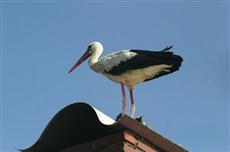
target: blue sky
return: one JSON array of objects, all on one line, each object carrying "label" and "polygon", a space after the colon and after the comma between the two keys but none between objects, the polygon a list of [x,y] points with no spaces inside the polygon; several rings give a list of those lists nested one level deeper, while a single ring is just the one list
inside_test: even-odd
[{"label": "blue sky", "polygon": [[[94,106],[113,118],[121,111],[121,94],[120,85],[113,83],[103,76],[90,70],[87,63],[82,64],[71,76],[67,73],[72,64],[80,57],[85,50],[89,42],[97,40],[104,44],[104,55],[120,49],[127,49],[131,48],[153,50],[159,50],[169,45],[174,45],[174,52],[182,56],[184,60],[180,71],[136,86],[135,95],[137,115],[143,115],[145,120],[154,130],[180,145],[193,152],[228,152],[229,148],[229,88],[229,21],[229,3],[225,1],[136,1],[74,1],[17,1],[8,0],[1,3],[1,137],[1,151],[6,152],[16,152],[16,148],[25,148],[31,145],[36,141],[51,118],[63,107],[74,102],[84,101]],[[129,103],[127,110],[129,114]]]}]

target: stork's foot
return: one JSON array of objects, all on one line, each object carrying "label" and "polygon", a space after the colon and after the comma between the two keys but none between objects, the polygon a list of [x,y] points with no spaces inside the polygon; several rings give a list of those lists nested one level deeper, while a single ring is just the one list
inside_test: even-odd
[{"label": "stork's foot", "polygon": [[119,121],[124,115],[125,114],[121,113],[116,117],[116,121]]},{"label": "stork's foot", "polygon": [[148,125],[146,123],[145,121],[144,123],[143,116],[138,116],[140,117],[136,117],[135,119],[142,124],[148,127]]},{"label": "stork's foot", "polygon": [[143,123],[143,116],[140,116],[135,118],[138,122]]},{"label": "stork's foot", "polygon": [[131,112],[131,118],[135,119],[135,112]]}]

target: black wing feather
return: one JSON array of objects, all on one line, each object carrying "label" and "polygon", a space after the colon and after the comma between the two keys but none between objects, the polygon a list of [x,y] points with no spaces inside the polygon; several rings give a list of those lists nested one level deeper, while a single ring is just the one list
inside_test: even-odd
[{"label": "black wing feather", "polygon": [[126,62],[122,62],[118,65],[109,70],[108,73],[112,74],[113,75],[119,75],[126,72],[126,71],[131,70],[139,69],[151,66],[164,64],[171,65],[173,66],[167,70],[169,70],[169,72],[163,71],[154,77],[145,81],[151,80],[151,79],[159,77],[173,72],[179,69],[183,60],[179,55],[174,55],[173,52],[167,51],[173,47],[171,45],[170,47],[166,47],[166,48],[160,51],[156,51],[136,50],[131,50],[129,51],[137,53],[137,55],[130,59],[125,61]]},{"label": "black wing feather", "polygon": [[171,46],[167,47],[169,46],[166,47],[162,50],[160,51],[164,52],[169,51],[173,46],[174,45]]}]

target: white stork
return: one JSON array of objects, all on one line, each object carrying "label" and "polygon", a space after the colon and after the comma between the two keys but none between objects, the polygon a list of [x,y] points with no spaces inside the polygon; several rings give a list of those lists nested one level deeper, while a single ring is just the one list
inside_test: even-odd
[{"label": "white stork", "polygon": [[134,86],[139,83],[151,80],[156,78],[173,72],[178,70],[183,60],[181,56],[175,55],[169,51],[172,47],[172,46],[166,48],[160,51],[154,51],[136,50],[130,49],[132,50],[123,50],[112,53],[104,57],[100,58],[103,51],[103,45],[99,42],[93,42],[89,44],[86,52],[82,56],[73,66],[69,71],[69,74],[90,56],[89,63],[90,68],[96,72],[100,73],[104,75],[111,80],[121,85],[122,95],[122,103],[123,103],[121,116],[125,114],[126,104],[126,99],[125,86],[127,86],[129,90],[131,101],[131,116],[134,117],[135,109],[134,99],[133,92]]}]

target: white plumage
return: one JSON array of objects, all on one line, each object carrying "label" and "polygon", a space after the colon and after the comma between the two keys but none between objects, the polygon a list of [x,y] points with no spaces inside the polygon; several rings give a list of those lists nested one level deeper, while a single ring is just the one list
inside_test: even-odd
[{"label": "white plumage", "polygon": [[128,60],[137,55],[137,53],[131,52],[128,51],[130,50],[122,50],[120,51],[114,52],[108,55],[101,58],[94,63],[91,62],[91,60],[89,60],[89,64],[92,69],[97,72],[102,73],[104,72],[102,71],[108,71],[122,62],[124,62]]},{"label": "white plumage", "polygon": [[140,83],[146,80],[147,79],[149,79],[158,74],[162,71],[169,71],[166,69],[172,67],[169,65],[163,64],[161,65],[157,65],[144,68],[141,69],[129,70],[126,72],[119,75],[114,75],[104,72],[106,73],[101,73],[103,74],[111,80],[117,83],[121,83],[125,85],[130,89],[134,88],[134,86],[138,83]]}]

